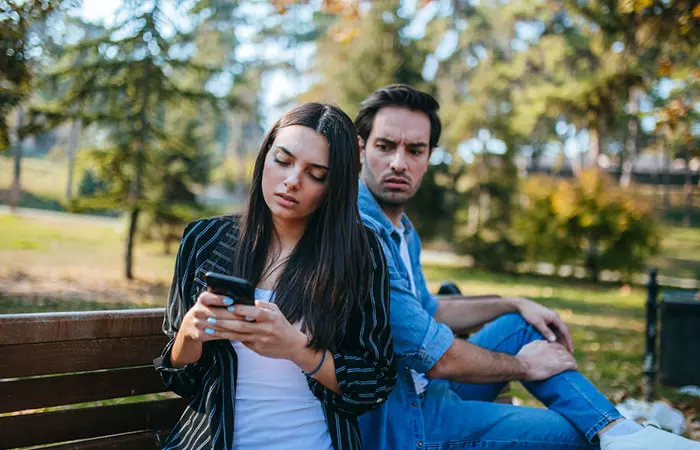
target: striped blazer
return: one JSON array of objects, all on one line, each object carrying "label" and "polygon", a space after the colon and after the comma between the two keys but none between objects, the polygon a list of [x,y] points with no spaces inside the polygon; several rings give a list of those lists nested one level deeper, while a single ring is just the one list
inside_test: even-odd
[{"label": "striped blazer", "polygon": [[[206,449],[227,450],[233,448],[233,429],[237,367],[236,354],[230,342],[224,340],[205,342],[200,360],[183,368],[173,368],[170,362],[172,346],[183,317],[206,287],[202,274],[208,271],[232,273],[232,255],[237,243],[239,234],[238,216],[227,216],[200,220],[191,223],[186,227],[177,256],[175,270],[162,330],[171,338],[161,355],[154,363],[165,384],[174,392],[187,400],[187,407],[165,442],[163,449]],[[379,242],[373,232],[366,228],[369,238],[372,264],[370,278],[371,288],[368,296],[360,301],[352,315],[345,341],[337,345],[338,351],[333,354],[340,395],[329,390],[312,378],[307,377],[308,386],[322,404],[334,450],[360,450],[362,445],[356,416],[379,406],[386,400],[396,381],[396,372],[393,366],[393,350],[389,322],[389,281],[383,253]]]}]

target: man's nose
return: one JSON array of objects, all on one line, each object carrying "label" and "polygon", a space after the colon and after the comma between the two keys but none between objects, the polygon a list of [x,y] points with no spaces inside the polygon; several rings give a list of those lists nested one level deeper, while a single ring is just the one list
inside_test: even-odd
[{"label": "man's nose", "polygon": [[391,170],[397,173],[402,173],[406,171],[407,167],[405,155],[405,150],[401,146],[397,150],[391,163]]}]

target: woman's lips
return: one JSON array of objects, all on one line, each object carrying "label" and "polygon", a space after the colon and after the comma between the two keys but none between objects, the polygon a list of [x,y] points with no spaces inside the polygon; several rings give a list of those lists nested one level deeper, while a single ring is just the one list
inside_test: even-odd
[{"label": "woman's lips", "polygon": [[298,204],[298,201],[293,197],[283,194],[278,193],[274,195],[277,197],[279,203],[283,206],[288,207],[292,207],[297,204]]}]

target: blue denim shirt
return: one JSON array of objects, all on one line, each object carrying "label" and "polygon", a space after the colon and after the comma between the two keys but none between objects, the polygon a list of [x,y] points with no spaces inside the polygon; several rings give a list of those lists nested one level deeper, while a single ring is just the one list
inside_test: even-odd
[{"label": "blue denim shirt", "polygon": [[396,387],[383,406],[360,417],[360,426],[365,450],[401,450],[422,448],[425,435],[421,404],[414,387],[410,369],[423,373],[431,369],[453,342],[453,333],[446,325],[437,323],[433,318],[438,306],[437,300],[428,292],[420,261],[421,243],[418,235],[405,213],[401,218],[410,256],[416,293],[412,292],[408,271],[400,255],[400,237],[395,227],[385,214],[368,188],[360,181],[358,204],[363,222],[376,233],[385,253],[390,281],[390,317],[398,374]]}]

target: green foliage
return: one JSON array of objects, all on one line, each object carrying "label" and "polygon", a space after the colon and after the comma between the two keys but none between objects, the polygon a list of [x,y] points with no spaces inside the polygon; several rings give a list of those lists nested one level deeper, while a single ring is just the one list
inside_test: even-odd
[{"label": "green foliage", "polygon": [[78,195],[82,197],[93,197],[100,193],[106,192],[107,187],[103,180],[99,179],[95,174],[94,171],[86,168],[83,172],[83,175],[79,184],[78,191]]},{"label": "green foliage", "polygon": [[[105,209],[128,210],[132,221],[127,241],[126,276],[131,279],[132,249],[139,214],[143,211],[152,215],[157,224],[179,222],[174,217],[191,215],[166,209],[168,201],[197,208],[193,201],[191,179],[176,179],[190,176],[191,161],[209,162],[191,137],[193,127],[183,124],[181,118],[186,115],[193,117],[207,117],[207,104],[211,117],[219,108],[232,103],[232,98],[221,98],[201,88],[217,71],[195,62],[196,51],[192,50],[192,36],[178,31],[172,36],[164,36],[163,31],[172,25],[161,9],[161,2],[156,1],[146,5],[134,2],[132,14],[98,38],[85,40],[67,49],[65,56],[46,80],[69,85],[56,102],[44,104],[33,109],[30,131],[54,126],[61,122],[80,118],[85,128],[95,123],[108,133],[111,146],[92,150],[88,155],[109,189],[95,195],[74,200],[73,209]],[[199,171],[194,171],[202,183],[208,179]],[[184,129],[191,135],[184,136],[176,131]]]},{"label": "green foliage", "polygon": [[0,0],[0,152],[6,150],[9,144],[9,133],[7,121],[10,111],[29,96],[35,71],[33,65],[31,53],[35,45],[30,38],[32,27],[43,20],[62,5],[69,2],[58,0]]},{"label": "green foliage", "polygon": [[[392,83],[405,83],[430,91],[430,88],[420,76],[425,56],[415,41],[402,36],[402,29],[409,23],[409,19],[399,16],[398,11],[400,6],[399,2],[388,0],[372,1],[371,8],[365,14],[349,22],[341,16],[338,24],[329,28],[327,33],[319,40],[315,71],[320,75],[320,81],[308,92],[301,97],[303,101],[320,101],[336,103],[353,119],[359,108],[359,104],[375,90]],[[325,21],[323,14],[318,20]]]},{"label": "green foliage", "polygon": [[569,263],[574,264],[584,262],[591,273],[592,279],[597,279],[600,269],[619,270],[625,276],[644,268],[647,258],[658,252],[661,238],[659,229],[647,206],[638,201],[628,192],[616,186],[613,181],[604,174],[595,170],[588,170],[572,181],[554,181],[542,178],[531,178],[524,183],[524,206],[516,217],[514,227],[523,243],[527,259],[531,261],[550,261],[558,265]]}]

